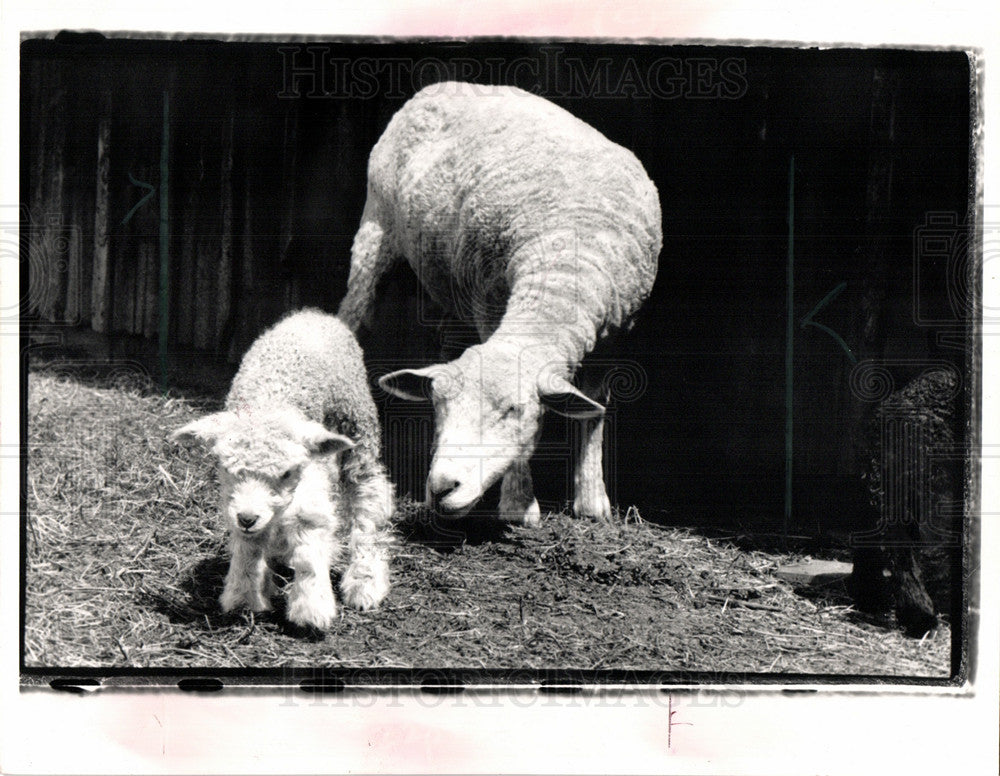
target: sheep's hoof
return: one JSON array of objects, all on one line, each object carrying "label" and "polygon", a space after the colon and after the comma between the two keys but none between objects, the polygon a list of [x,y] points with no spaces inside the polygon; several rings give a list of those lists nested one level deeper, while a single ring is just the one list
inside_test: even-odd
[{"label": "sheep's hoof", "polygon": [[536,499],[533,499],[531,503],[526,507],[517,508],[505,505],[501,503],[498,510],[498,514],[501,520],[511,523],[518,524],[528,527],[538,527],[541,522],[540,508]]},{"label": "sheep's hoof", "polygon": [[612,516],[612,510],[610,501],[606,494],[602,493],[600,496],[593,500],[585,500],[578,497],[574,502],[573,511],[577,518],[586,519],[595,519],[601,521],[609,521]]},{"label": "sheep's hoof", "polygon": [[290,601],[287,610],[287,618],[291,623],[304,627],[309,627],[324,631],[331,626],[336,616],[336,605],[331,596],[329,599],[324,598],[320,600],[303,597]]},{"label": "sheep's hoof", "polygon": [[388,568],[388,564],[383,561],[374,563],[368,562],[357,562],[350,565],[345,572],[342,578],[340,587],[345,602],[352,607],[364,611],[371,610],[378,606],[388,593],[390,588]]}]

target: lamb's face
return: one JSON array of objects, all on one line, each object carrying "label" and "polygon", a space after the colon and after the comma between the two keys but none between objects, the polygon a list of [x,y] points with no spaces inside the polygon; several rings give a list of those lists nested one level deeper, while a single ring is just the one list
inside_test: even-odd
[{"label": "lamb's face", "polygon": [[476,346],[468,349],[457,361],[418,370],[401,370],[385,376],[379,381],[382,388],[402,398],[417,401],[431,399],[435,409],[435,436],[434,451],[426,488],[428,502],[443,516],[460,517],[466,514],[492,485],[498,481],[516,461],[527,462],[536,447],[546,407],[576,417],[591,417],[604,411],[602,407],[584,396],[564,379],[554,377],[535,362],[520,358],[520,353]]},{"label": "lamb's face", "polygon": [[[296,411],[274,412],[216,413],[189,424],[173,434],[174,439],[193,439],[208,445],[219,462],[221,493],[221,510],[230,529],[247,538],[263,536],[268,526],[291,506],[301,482],[314,477],[327,477],[337,462],[336,454],[355,445],[351,440],[329,431],[319,423],[307,420]],[[320,470],[315,465],[322,457],[324,465]],[[321,481],[319,487],[329,487]]]}]

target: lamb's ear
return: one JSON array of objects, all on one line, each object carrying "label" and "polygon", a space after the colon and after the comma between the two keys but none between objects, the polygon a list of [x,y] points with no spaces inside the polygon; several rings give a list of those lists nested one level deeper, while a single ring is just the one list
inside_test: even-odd
[{"label": "lamb's ear", "polygon": [[432,394],[432,381],[442,371],[442,365],[434,365],[419,369],[403,369],[385,375],[378,380],[379,386],[388,393],[409,401],[430,401]]},{"label": "lamb's ear", "polygon": [[226,411],[208,415],[189,423],[173,432],[168,439],[174,442],[197,442],[209,447],[226,431],[235,418],[233,413]]},{"label": "lamb's ear", "polygon": [[355,447],[356,443],[349,438],[331,431],[321,424],[314,421],[304,421],[297,432],[303,444],[311,454],[318,456],[332,455]]},{"label": "lamb's ear", "polygon": [[546,408],[564,416],[580,420],[597,418],[605,414],[605,408],[599,403],[589,398],[567,380],[560,377],[541,379],[539,387],[539,396],[542,403]]}]

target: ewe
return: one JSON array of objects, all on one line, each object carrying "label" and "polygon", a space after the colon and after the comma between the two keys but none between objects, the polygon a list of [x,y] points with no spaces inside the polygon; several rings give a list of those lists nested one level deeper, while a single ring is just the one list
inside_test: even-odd
[{"label": "ewe", "polygon": [[584,385],[589,397],[571,383],[586,354],[629,325],[653,286],[662,239],[658,191],[634,155],[556,105],[516,88],[440,82],[422,90],[396,113],[370,155],[367,200],[353,247],[348,290],[337,314],[355,331],[370,323],[378,282],[396,262],[406,259],[430,297],[455,318],[474,324],[481,340],[451,363],[394,372],[379,380],[384,389],[407,400],[433,400],[436,416],[435,449],[427,484],[428,499],[443,515],[464,515],[493,483],[502,477],[500,512],[504,518],[534,524],[540,516],[527,464],[537,442],[545,408],[577,419],[583,424],[576,468],[574,510],[578,515],[606,517],[611,513],[601,468],[605,388]]},{"label": "ewe", "polygon": [[254,611],[269,610],[274,587],[267,561],[273,558],[289,565],[295,578],[285,587],[288,620],[305,627],[328,628],[337,612],[329,573],[346,540],[349,558],[339,586],[347,604],[363,610],[378,606],[389,590],[388,564],[389,522],[393,506],[392,490],[380,459],[380,430],[359,346],[350,331],[337,319],[313,309],[291,314],[257,339],[244,357],[227,397],[225,410],[192,422],[173,433],[176,440],[195,440],[209,447],[220,463],[221,508],[230,529],[232,559],[220,600],[224,611],[245,607]]}]

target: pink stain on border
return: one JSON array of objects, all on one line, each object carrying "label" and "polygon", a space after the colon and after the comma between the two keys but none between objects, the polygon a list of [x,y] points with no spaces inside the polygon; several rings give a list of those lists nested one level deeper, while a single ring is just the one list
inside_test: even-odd
[{"label": "pink stain on border", "polygon": [[443,726],[431,726],[409,721],[398,722],[386,720],[367,725],[362,730],[358,740],[367,743],[371,756],[380,770],[395,770],[402,768],[410,772],[426,772],[460,771],[472,767],[476,750],[469,742],[461,740]]},{"label": "pink stain on border", "polygon": [[562,0],[554,3],[540,3],[535,0],[518,0],[498,7],[476,3],[452,5],[433,3],[408,4],[386,11],[371,19],[372,27],[381,34],[391,36],[424,35],[439,37],[456,37],[480,35],[505,35],[523,37],[578,37],[627,38],[657,37],[662,38],[697,37],[710,28],[710,19],[715,16],[711,1],[701,4],[649,3],[642,0],[626,0],[610,4],[592,4]]}]

